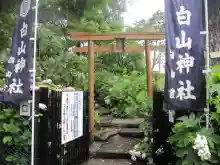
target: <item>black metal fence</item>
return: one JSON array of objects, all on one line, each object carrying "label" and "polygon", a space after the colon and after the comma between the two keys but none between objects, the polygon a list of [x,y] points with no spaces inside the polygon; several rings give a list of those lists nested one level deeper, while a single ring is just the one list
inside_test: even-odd
[{"label": "black metal fence", "polygon": [[[36,114],[40,113],[40,117],[36,117],[35,130],[35,151],[37,151],[35,155],[35,165],[79,165],[83,162],[89,159],[89,118],[88,93],[84,91],[84,98],[83,103],[84,107],[83,112],[83,136],[75,140],[63,145],[61,143],[61,103],[62,91],[50,91],[46,88],[42,88],[36,92],[36,102],[35,106]],[[11,165],[18,164],[27,165],[31,164],[31,147],[30,143],[25,144],[32,137],[28,137],[28,139],[24,139],[24,145],[9,145],[3,143],[3,139],[6,135],[19,140],[15,138],[23,137],[27,133],[31,135],[31,120],[29,120],[29,117],[22,117],[15,114],[19,114],[19,106],[14,105],[9,103],[0,103],[0,122],[1,128],[5,122],[5,124],[9,124],[11,120],[21,123],[25,121],[28,122],[26,125],[19,126],[19,132],[14,133],[10,133],[10,131],[0,131],[0,165]],[[20,161],[18,162],[6,161],[6,156],[12,156]],[[40,110],[38,104],[42,103],[47,106],[47,110]]]},{"label": "black metal fence", "polygon": [[[175,157],[173,156],[173,152],[172,147],[168,142],[168,138],[171,132],[171,128],[173,124],[169,122],[169,118],[167,113],[163,110],[163,106],[164,94],[162,91],[155,91],[153,97],[153,116],[154,120],[153,125],[153,137],[154,141],[153,148],[154,157],[154,161],[157,165],[161,165],[170,164],[168,163],[175,164],[172,162],[175,162]],[[160,154],[160,149],[162,149],[162,151]]]},{"label": "black metal fence", "polygon": [[[174,121],[174,123],[169,122],[169,117],[168,112],[164,111],[163,108],[164,92],[160,91],[155,91],[153,97],[153,116],[154,120],[153,125],[153,137],[154,141],[153,148],[154,158],[154,162],[158,165],[176,164],[177,158],[176,158],[174,153],[173,148],[169,142],[168,143],[168,139],[172,131],[171,129],[176,122],[176,119],[180,117],[185,115],[189,115],[188,111],[183,111],[175,112]],[[162,152],[160,152],[160,149],[162,149]]]},{"label": "black metal fence", "polygon": [[47,111],[40,110],[40,114],[42,114],[39,121],[38,128],[38,151],[39,151],[38,155],[39,161],[38,159],[40,165],[79,165],[83,162],[89,159],[89,116],[88,109],[89,111],[88,104],[88,93],[84,91],[84,97],[83,104],[84,102],[83,121],[83,136],[77,139],[66,144],[61,145],[61,100],[62,92],[58,91],[54,91],[50,92],[46,88],[42,88],[40,94],[40,98],[39,102],[47,105]]}]

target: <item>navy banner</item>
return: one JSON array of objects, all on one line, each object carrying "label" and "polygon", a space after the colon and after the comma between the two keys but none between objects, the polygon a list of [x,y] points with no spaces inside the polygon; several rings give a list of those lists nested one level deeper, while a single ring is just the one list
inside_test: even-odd
[{"label": "navy banner", "polygon": [[3,98],[4,96],[4,101],[8,102],[19,103],[22,101],[26,101],[26,100],[30,99],[31,94],[30,91],[30,73],[29,73],[31,53],[29,48],[31,42],[30,39],[32,28],[33,19],[32,18],[32,7],[31,0],[23,0],[22,4],[21,4],[19,13],[18,13],[16,26],[12,40],[12,46],[11,55],[8,61],[7,67],[6,70],[6,79],[4,89]]},{"label": "navy banner", "polygon": [[165,18],[166,40],[166,67],[165,90],[164,105],[166,110],[176,110],[174,111],[183,110],[203,110],[206,104],[205,78],[205,74],[203,73],[204,67],[204,36],[199,33],[204,30],[203,25],[203,18],[202,1],[188,0],[165,0]]}]

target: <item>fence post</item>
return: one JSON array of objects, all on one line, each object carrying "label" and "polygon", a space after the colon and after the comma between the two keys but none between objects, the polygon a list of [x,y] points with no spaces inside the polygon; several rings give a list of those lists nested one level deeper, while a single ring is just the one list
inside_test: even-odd
[{"label": "fence post", "polygon": [[38,140],[39,138],[39,152],[38,150],[40,161],[39,159],[39,164],[42,165],[48,165],[48,156],[49,152],[48,147],[48,134],[49,130],[48,126],[48,88],[40,88],[39,99],[39,103],[45,104],[47,107],[47,109],[45,110],[43,110],[39,109],[39,113],[42,115],[39,118],[40,122],[39,123]]},{"label": "fence post", "polygon": [[[39,164],[39,151],[38,153],[39,149],[39,133],[38,135],[39,127],[38,121],[39,117],[37,115],[39,114],[39,104],[40,92],[39,90],[35,90],[31,92],[35,92],[35,114],[36,116],[31,116],[35,118],[34,127],[34,136],[35,134],[34,141],[34,163],[35,165]],[[33,107],[33,102],[32,105]]]},{"label": "fence post", "polygon": [[84,113],[83,116],[83,138],[80,139],[82,139],[82,143],[86,145],[84,145],[85,148],[84,159],[82,160],[87,161],[89,158],[89,153],[90,137],[91,137],[90,134],[89,127],[90,129],[89,125],[90,121],[88,120],[90,120],[89,115],[90,117],[89,112],[90,114],[89,107],[89,91],[84,91],[83,94],[84,92],[83,105],[84,103],[83,108]]}]

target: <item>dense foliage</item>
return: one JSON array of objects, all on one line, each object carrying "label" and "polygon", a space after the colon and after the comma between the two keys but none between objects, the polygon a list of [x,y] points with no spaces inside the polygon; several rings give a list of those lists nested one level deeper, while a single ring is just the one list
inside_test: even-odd
[{"label": "dense foliage", "polygon": [[[122,13],[125,11],[125,6],[126,0],[70,0],[49,0],[45,1],[39,1],[39,16],[40,22],[38,30],[38,44],[37,67],[37,83],[42,85],[41,80],[51,79],[55,85],[71,86],[77,89],[84,90],[88,89],[88,61],[87,54],[74,54],[69,49],[73,46],[87,45],[87,42],[73,42],[68,34],[73,31],[95,32],[103,33],[121,31],[124,29]],[[101,104],[111,109],[113,115],[120,118],[139,116],[147,116],[146,121],[147,125],[143,125],[143,129],[148,133],[150,129],[149,115],[151,117],[151,98],[147,97],[146,77],[144,57],[143,53],[102,53],[95,56],[95,99]],[[1,150],[0,157],[14,165],[21,165],[30,164],[30,144],[31,133],[29,120],[19,115],[18,107],[7,107],[0,109],[0,138],[2,142],[2,146],[6,147],[7,151]],[[10,53],[11,36],[15,25],[16,16],[16,12],[19,5],[20,1],[9,0],[11,1],[0,1],[0,44],[0,87],[3,86],[5,74],[4,65]],[[152,24],[155,24],[158,13],[151,20]],[[108,45],[108,42],[95,42],[95,44],[103,44]],[[133,42],[129,42],[125,44],[133,44],[138,45],[139,43]],[[99,120],[99,114],[95,113],[96,120]],[[57,86],[50,85],[53,90]],[[145,149],[150,148],[145,146]],[[130,0],[129,3],[133,2]]]},{"label": "dense foliage", "polygon": [[[2,109],[1,108],[0,116],[0,120],[1,120],[0,124],[0,128],[1,136],[3,135],[5,136],[1,137],[3,142],[6,145],[1,145],[1,157],[5,158],[5,160],[14,164],[25,165],[29,163],[30,154],[31,134],[31,127],[30,120],[28,120],[28,118],[21,117],[17,108],[8,106]],[[4,107],[4,104],[0,106]],[[22,154],[27,156],[21,156]]]},{"label": "dense foliage", "polygon": [[[178,162],[179,164],[196,165],[202,164],[206,165],[211,164],[218,164],[219,148],[220,142],[219,144],[220,137],[215,131],[213,128],[206,129],[202,124],[204,124],[204,120],[201,120],[200,116],[196,117],[193,113],[189,117],[185,116],[182,117],[178,119],[179,123],[175,124],[172,130],[173,134],[169,139],[170,143],[176,148],[175,154],[178,158]],[[211,158],[206,160],[202,160],[193,146],[195,145],[195,140],[198,134],[206,137],[211,155]]]}]

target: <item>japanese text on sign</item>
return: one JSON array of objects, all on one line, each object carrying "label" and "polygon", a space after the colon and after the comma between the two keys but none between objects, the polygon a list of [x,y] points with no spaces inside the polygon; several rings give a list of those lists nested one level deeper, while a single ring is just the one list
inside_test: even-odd
[{"label": "japanese text on sign", "polygon": [[18,19],[16,25],[12,39],[11,56],[8,60],[8,62],[6,70],[6,78],[4,88],[4,101],[14,102],[15,103],[19,103],[28,99],[29,99],[30,95],[30,80],[29,82],[30,76],[29,70],[31,59],[30,53],[29,51],[30,40],[31,28],[33,21],[33,12],[31,8],[32,4],[31,5],[31,0],[23,0],[21,4],[17,19]]},{"label": "japanese text on sign", "polygon": [[[170,99],[178,99],[181,101],[191,99],[196,100],[196,98],[193,94],[193,90],[195,89],[190,80],[186,80],[185,82],[181,80],[179,82],[179,88],[175,89],[173,88],[169,89],[169,95]],[[184,74],[186,71],[186,74],[190,73],[190,69],[194,67],[195,58],[188,53],[188,51],[187,51],[183,54],[179,54],[176,58],[177,59],[176,64],[176,68],[171,69],[171,79],[174,79],[177,71],[181,74]],[[176,49],[180,49],[184,48],[188,50],[192,49],[192,38],[187,36],[186,32],[182,29],[182,27],[180,32],[181,36],[175,38],[176,44]],[[190,26],[191,24],[191,19],[192,13],[183,6],[180,6],[180,11],[176,12],[177,18],[177,20],[180,26],[181,27],[181,25],[185,25]],[[173,60],[175,59],[175,55],[174,51],[170,49],[170,59]]]}]

